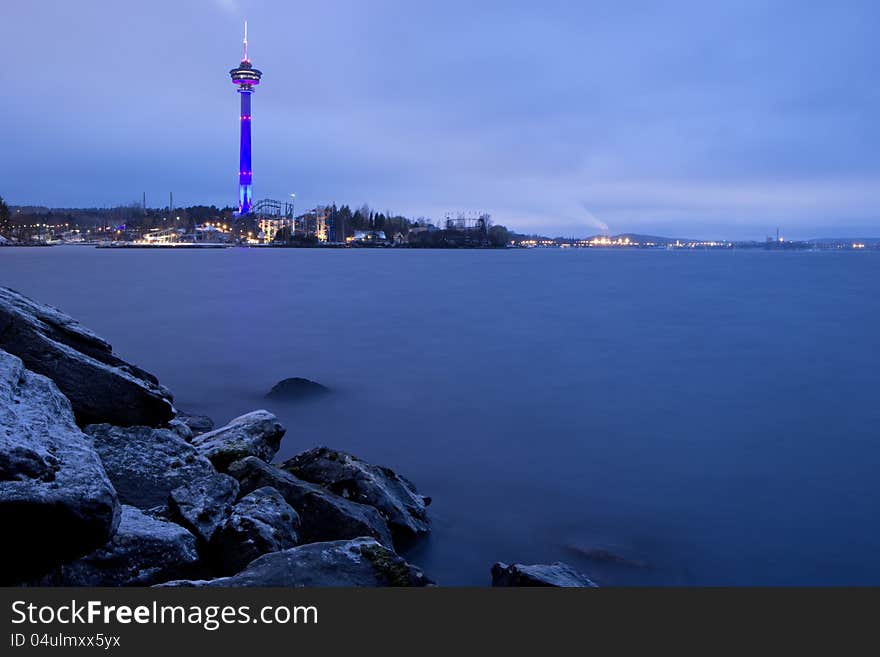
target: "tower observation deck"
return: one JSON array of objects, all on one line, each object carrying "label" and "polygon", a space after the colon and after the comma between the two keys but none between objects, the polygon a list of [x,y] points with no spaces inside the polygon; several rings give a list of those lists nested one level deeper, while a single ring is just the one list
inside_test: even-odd
[{"label": "tower observation deck", "polygon": [[243,43],[244,51],[243,58],[238,67],[230,70],[230,76],[240,95],[240,153],[239,176],[239,214],[249,214],[252,207],[252,169],[251,146],[251,96],[255,87],[260,81],[262,72],[253,67],[248,57],[247,23],[245,22]]}]

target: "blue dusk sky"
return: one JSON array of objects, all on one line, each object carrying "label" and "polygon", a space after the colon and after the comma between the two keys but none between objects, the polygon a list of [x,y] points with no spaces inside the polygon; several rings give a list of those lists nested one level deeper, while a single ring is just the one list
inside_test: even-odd
[{"label": "blue dusk sky", "polygon": [[464,2],[192,0],[105,0],[2,2],[3,157],[0,161],[0,193],[10,203],[63,207],[128,204],[146,192],[148,205],[163,206],[172,190],[176,205],[237,203],[238,97],[227,73],[241,58],[242,22],[248,19],[251,61],[265,76],[253,99],[254,198],[282,198],[295,191],[298,209],[333,201],[437,219],[452,211],[489,211],[495,221],[519,230],[555,235],[636,232],[676,236],[762,239],[780,226],[787,237],[880,236],[880,87],[878,81],[880,2],[735,0],[700,1]]}]

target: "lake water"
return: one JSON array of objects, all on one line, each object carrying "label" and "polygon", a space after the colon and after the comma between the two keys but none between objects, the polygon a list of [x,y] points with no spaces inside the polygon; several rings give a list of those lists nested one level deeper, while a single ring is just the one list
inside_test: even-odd
[{"label": "lake water", "polygon": [[[880,253],[569,251],[266,250],[156,251],[59,247],[0,250],[0,283],[62,308],[110,340],[121,356],[153,372],[174,391],[178,407],[210,415],[219,423],[258,407],[273,410],[288,428],[280,458],[322,443],[395,468],[432,498],[433,533],[406,555],[443,585],[486,585],[493,561],[568,562],[603,584],[737,585],[880,584],[880,478]],[[279,378],[302,376],[330,385],[336,393],[319,401],[287,406],[269,403],[262,397]],[[623,565],[585,555],[603,549],[632,562]]]}]

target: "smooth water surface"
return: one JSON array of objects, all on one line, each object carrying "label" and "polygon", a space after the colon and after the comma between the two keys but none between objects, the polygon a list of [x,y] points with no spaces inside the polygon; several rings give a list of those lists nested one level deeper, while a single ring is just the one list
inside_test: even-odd
[{"label": "smooth water surface", "polygon": [[[62,308],[110,340],[120,355],[153,372],[175,392],[178,407],[210,415],[218,422],[263,406],[277,413],[288,428],[280,458],[322,443],[400,470],[432,498],[433,534],[406,555],[442,584],[484,585],[493,561],[568,562],[606,584],[880,584],[878,504],[880,451],[880,254],[816,252],[290,250],[254,249],[159,251],[56,247],[0,250],[0,283]],[[324,400],[287,406],[268,403],[262,397],[278,379],[304,375],[336,390]],[[626,563],[586,555],[596,549],[616,554]]]}]

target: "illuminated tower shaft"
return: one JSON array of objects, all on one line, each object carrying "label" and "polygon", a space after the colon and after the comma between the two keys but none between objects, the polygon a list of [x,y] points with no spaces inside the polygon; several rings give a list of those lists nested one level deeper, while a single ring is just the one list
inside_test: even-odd
[{"label": "illuminated tower shaft", "polygon": [[252,146],[251,137],[251,91],[241,90],[240,143],[239,188],[239,213],[244,214],[249,213],[252,206],[252,167],[251,150]]},{"label": "illuminated tower shaft", "polygon": [[251,110],[251,97],[255,87],[260,81],[262,72],[253,68],[247,53],[247,23],[245,23],[244,40],[244,56],[239,66],[230,71],[230,75],[241,97],[240,122],[240,152],[239,175],[239,214],[247,214],[251,211],[252,203],[252,160],[251,125],[252,121]]}]

